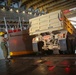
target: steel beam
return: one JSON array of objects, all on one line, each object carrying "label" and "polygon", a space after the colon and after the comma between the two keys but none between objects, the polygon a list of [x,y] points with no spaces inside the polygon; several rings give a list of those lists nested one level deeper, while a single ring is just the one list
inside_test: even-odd
[{"label": "steel beam", "polygon": [[76,2],[72,3],[70,3],[66,5],[58,6],[60,7],[55,7],[49,10],[46,10],[49,12],[59,10],[64,10],[72,8],[76,6]]},{"label": "steel beam", "polygon": [[50,8],[52,6],[57,4],[58,3],[66,2],[64,1],[58,0],[57,2],[53,1],[52,2],[45,5],[41,7],[38,8],[40,9],[41,8],[45,9],[46,8]]},{"label": "steel beam", "polygon": [[47,1],[46,1],[37,6],[37,8],[38,8],[51,3],[52,2],[54,2],[54,0],[49,0]]},{"label": "steel beam", "polygon": [[21,0],[21,4],[23,4],[28,0]]},{"label": "steel beam", "polygon": [[[46,8],[45,5],[42,9],[46,11],[53,10],[54,10],[54,8],[62,7],[69,4],[74,3],[72,0],[70,1],[68,1],[60,3],[54,5],[49,8],[48,9],[46,5]],[[40,9],[40,8],[39,7],[39,9]]]},{"label": "steel beam", "polygon": [[24,5],[25,4],[26,6],[26,2],[30,1],[28,0],[21,0],[21,6],[20,7]]},{"label": "steel beam", "polygon": [[40,2],[42,0],[35,0],[33,1],[29,2],[31,3],[26,4],[26,9]]},{"label": "steel beam", "polygon": [[41,7],[47,4],[49,4],[55,0],[46,0],[48,1],[44,0],[46,1],[41,1],[41,2],[33,6],[34,9]]},{"label": "steel beam", "polygon": [[61,0],[57,2],[53,2],[50,4],[44,5],[44,6],[39,8],[39,10],[44,10],[45,12],[49,9],[48,8],[50,9],[51,7],[56,6],[63,3],[68,2],[66,1],[61,1]]},{"label": "steel beam", "polygon": [[73,0],[61,3],[58,3],[52,6],[50,7],[52,8],[47,8],[47,10],[49,10],[55,7],[59,7],[64,6],[75,2],[71,1]]},{"label": "steel beam", "polygon": [[9,6],[12,4],[12,0],[8,0],[7,3],[8,7]]}]

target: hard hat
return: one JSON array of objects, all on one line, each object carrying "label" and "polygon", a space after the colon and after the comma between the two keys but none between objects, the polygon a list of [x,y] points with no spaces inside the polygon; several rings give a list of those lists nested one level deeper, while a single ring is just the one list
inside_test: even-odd
[{"label": "hard hat", "polygon": [[0,35],[4,35],[5,33],[4,32],[0,32]]}]

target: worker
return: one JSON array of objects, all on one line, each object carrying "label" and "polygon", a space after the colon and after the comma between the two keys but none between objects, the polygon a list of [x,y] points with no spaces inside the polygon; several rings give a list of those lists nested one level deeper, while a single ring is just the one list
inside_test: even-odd
[{"label": "worker", "polygon": [[40,54],[44,54],[43,53],[44,50],[42,48],[44,44],[45,43],[41,40],[39,41],[38,42],[38,52],[39,50]]},{"label": "worker", "polygon": [[0,32],[0,46],[3,51],[3,55],[6,60],[8,56],[8,47],[6,46],[7,40],[8,39],[4,38],[5,33],[4,32]]}]

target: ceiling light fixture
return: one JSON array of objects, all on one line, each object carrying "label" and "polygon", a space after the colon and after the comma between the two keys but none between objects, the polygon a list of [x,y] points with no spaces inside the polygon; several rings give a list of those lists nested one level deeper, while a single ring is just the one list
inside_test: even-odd
[{"label": "ceiling light fixture", "polygon": [[25,11],[21,12],[24,14],[25,14]]},{"label": "ceiling light fixture", "polygon": [[2,9],[4,12],[5,8],[5,7],[3,7]]},{"label": "ceiling light fixture", "polygon": [[16,10],[17,13],[19,13],[19,10]]},{"label": "ceiling light fixture", "polygon": [[11,13],[13,10],[14,9],[10,9]]}]

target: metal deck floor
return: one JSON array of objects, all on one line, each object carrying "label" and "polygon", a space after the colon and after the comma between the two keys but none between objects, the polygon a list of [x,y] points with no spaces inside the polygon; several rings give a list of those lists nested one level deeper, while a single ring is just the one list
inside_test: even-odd
[{"label": "metal deck floor", "polygon": [[6,60],[0,60],[0,75],[76,75],[76,56],[72,56],[74,57],[70,56],[70,57],[65,55],[66,56],[61,56],[57,55],[59,56],[55,56],[51,55],[53,56],[38,57],[19,57],[11,59],[10,60],[12,61],[8,62],[4,61]]}]

